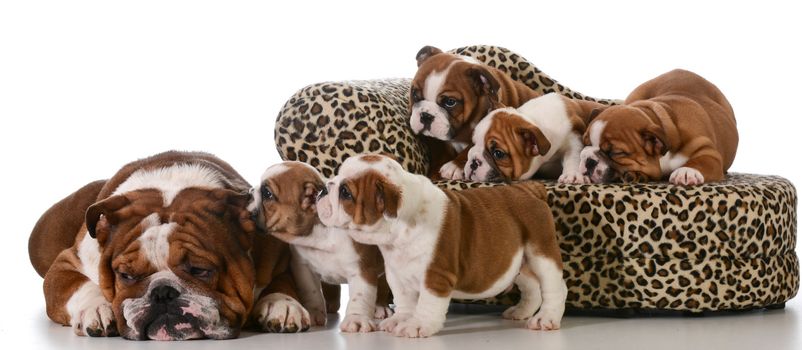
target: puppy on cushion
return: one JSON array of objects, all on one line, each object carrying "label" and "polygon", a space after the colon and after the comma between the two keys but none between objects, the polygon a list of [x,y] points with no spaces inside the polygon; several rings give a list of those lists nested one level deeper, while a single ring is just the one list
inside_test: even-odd
[{"label": "puppy on cushion", "polygon": [[[250,197],[247,192],[250,186],[226,162],[206,153],[167,152],[127,164],[109,180],[93,182],[56,204],[43,215],[31,234],[29,252],[42,251],[52,253],[31,255],[32,262],[39,272],[47,265],[44,288],[48,316],[57,323],[72,326],[77,335],[110,336],[120,334],[129,339],[179,340],[198,338],[226,339],[236,337],[247,321],[252,320],[267,331],[296,332],[309,328],[308,314],[294,298],[295,292],[288,270],[289,252],[285,244],[273,238],[255,235],[255,226],[246,207]],[[56,257],[51,254],[59,249],[47,246],[56,244],[63,248]],[[72,246],[62,246],[71,238]]]},{"label": "puppy on cushion", "polygon": [[504,318],[529,320],[526,327],[533,329],[559,329],[567,292],[562,276],[562,265],[551,211],[545,201],[546,193],[542,185],[533,181],[500,187],[472,189],[455,192],[441,190],[423,176],[405,172],[397,162],[380,155],[364,155],[347,159],[341,166],[338,175],[326,184],[328,192],[318,199],[318,215],[325,225],[350,229],[351,238],[366,244],[378,245],[384,258],[387,278],[394,296],[395,314],[381,323],[380,328],[397,336],[412,337],[426,337],[437,333],[443,326],[450,298],[478,299],[494,296],[506,290],[515,283],[521,291],[521,301],[504,312]]},{"label": "puppy on cushion", "polygon": [[384,266],[381,255],[377,247],[354,242],[345,230],[321,226],[315,210],[317,196],[324,188],[324,181],[318,171],[303,162],[287,161],[270,167],[264,172],[259,189],[256,193],[253,208],[258,224],[272,235],[290,244],[293,252],[292,268],[303,304],[307,307],[318,325],[325,325],[325,302],[321,292],[321,280],[333,284],[349,283],[349,300],[345,318],[339,326],[343,332],[369,332],[375,330],[372,318],[387,318],[393,313],[389,306],[389,289],[384,274]]},{"label": "puppy on cushion", "polygon": [[581,154],[582,172],[594,182],[633,181],[656,181],[668,177],[669,182],[680,185],[692,185],[721,180],[735,158],[738,142],[738,131],[733,111],[727,99],[716,86],[694,73],[683,70],[675,70],[659,76],[637,87],[627,98],[624,105],[607,107],[590,124],[584,136],[585,147]]},{"label": "puppy on cushion", "polygon": [[517,180],[532,178],[536,174],[544,178],[555,178],[559,175],[558,181],[562,183],[588,183],[590,180],[580,172],[580,153],[583,147],[582,138],[586,126],[594,115],[594,111],[599,111],[604,105],[595,102],[573,99],[554,93],[550,93],[530,100],[518,108],[502,108],[494,110],[478,123],[474,131],[473,141],[464,170],[464,178],[474,181]]}]

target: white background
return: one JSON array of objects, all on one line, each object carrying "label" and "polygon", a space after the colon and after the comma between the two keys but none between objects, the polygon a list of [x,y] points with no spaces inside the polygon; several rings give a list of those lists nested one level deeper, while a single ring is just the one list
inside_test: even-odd
[{"label": "white background", "polygon": [[734,107],[740,132],[740,146],[732,171],[781,175],[802,184],[799,166],[800,105],[802,12],[798,4],[764,1],[743,4],[694,1],[646,2],[539,2],[469,1],[445,2],[431,0],[386,2],[228,1],[123,1],[5,1],[0,4],[0,172],[3,194],[0,206],[5,232],[0,254],[2,268],[0,338],[14,336],[45,317],[40,279],[27,262],[27,237],[38,216],[56,201],[91,180],[108,177],[128,161],[168,149],[205,150],[226,159],[253,183],[265,167],[278,161],[273,140],[273,124],[280,107],[297,90],[311,83],[330,80],[412,77],[416,68],[414,57],[420,46],[433,45],[446,49],[475,44],[494,44],[512,49],[567,86],[591,96],[623,99],[633,87],[657,75],[677,67],[693,70],[719,86]]}]

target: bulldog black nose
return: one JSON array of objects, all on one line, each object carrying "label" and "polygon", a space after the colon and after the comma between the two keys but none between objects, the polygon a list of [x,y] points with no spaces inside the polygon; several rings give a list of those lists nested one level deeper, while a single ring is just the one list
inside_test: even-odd
[{"label": "bulldog black nose", "polygon": [[591,174],[598,164],[598,160],[590,158],[589,157],[586,161],[586,164],[587,172]]},{"label": "bulldog black nose", "polygon": [[174,288],[166,285],[162,285],[155,288],[151,291],[150,298],[152,302],[157,303],[168,303],[176,299],[180,296],[180,292]]},{"label": "bulldog black nose", "polygon": [[474,171],[480,166],[479,161],[476,159],[475,159],[471,162],[470,167],[470,169]]},{"label": "bulldog black nose", "polygon": [[424,126],[430,126],[434,119],[434,116],[426,112],[421,112],[420,118],[421,122]]}]

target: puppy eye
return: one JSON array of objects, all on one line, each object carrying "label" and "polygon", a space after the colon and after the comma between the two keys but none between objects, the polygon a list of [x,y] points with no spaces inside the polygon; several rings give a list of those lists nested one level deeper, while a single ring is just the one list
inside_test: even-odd
[{"label": "puppy eye", "polygon": [[263,200],[265,200],[274,199],[274,195],[267,186],[262,186],[261,191],[261,195]]},{"label": "puppy eye", "polygon": [[505,159],[507,157],[507,153],[499,149],[495,149],[492,151],[492,155],[494,159],[499,160]]},{"label": "puppy eye", "polygon": [[347,187],[348,186],[342,185],[341,185],[339,189],[339,195],[341,199],[346,200],[352,200],[353,198],[351,193]]},{"label": "puppy eye", "polygon": [[411,92],[411,94],[413,102],[418,102],[422,100],[423,99],[418,89],[412,89]]},{"label": "puppy eye", "polygon": [[458,102],[460,102],[453,98],[448,97],[444,99],[442,103],[443,107],[450,109],[455,107],[458,103]]},{"label": "puppy eye", "polygon": [[193,266],[190,266],[187,271],[189,274],[196,278],[203,279],[208,279],[212,274],[212,270]]}]

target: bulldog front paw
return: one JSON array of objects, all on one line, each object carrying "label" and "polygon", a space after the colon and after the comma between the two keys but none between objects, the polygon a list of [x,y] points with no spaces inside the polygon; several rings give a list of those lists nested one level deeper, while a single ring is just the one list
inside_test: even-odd
[{"label": "bulldog front paw", "polygon": [[390,317],[385,319],[379,323],[379,329],[386,332],[393,332],[399,323],[405,321],[413,316],[410,314],[400,314],[396,313]]},{"label": "bulldog front paw", "polygon": [[546,310],[542,309],[530,319],[527,322],[526,327],[533,330],[556,330],[560,328],[561,314],[554,311]]},{"label": "bulldog front paw", "polygon": [[382,320],[392,316],[394,312],[390,306],[388,305],[377,305],[375,306],[374,317],[376,319],[380,319]]},{"label": "bulldog front paw", "polygon": [[558,178],[558,183],[573,184],[587,184],[591,183],[590,177],[586,176],[579,172],[570,172],[564,173]]},{"label": "bulldog front paw", "polygon": [[340,329],[342,332],[355,333],[359,332],[362,333],[366,333],[374,331],[376,328],[369,316],[352,314],[346,316],[340,325]]},{"label": "bulldog front paw", "polygon": [[272,293],[260,299],[254,309],[255,319],[263,331],[275,333],[293,333],[306,331],[310,328],[311,320],[309,313],[298,301],[287,295],[280,293]]},{"label": "bulldog front paw", "polygon": [[463,168],[458,166],[454,161],[450,161],[442,166],[439,171],[442,178],[448,180],[462,180],[464,175],[463,172]]},{"label": "bulldog front paw", "polygon": [[669,178],[669,182],[676,185],[696,185],[704,183],[704,176],[696,169],[688,167],[681,167],[674,170],[671,174]]},{"label": "bulldog front paw", "polygon": [[422,338],[431,336],[441,330],[443,326],[442,322],[423,320],[417,317],[413,317],[399,323],[394,329],[392,333],[394,336],[412,338]]},{"label": "bulldog front paw", "polygon": [[114,317],[111,304],[105,300],[103,296],[97,296],[84,301],[77,311],[75,315],[71,315],[71,325],[76,335],[82,336],[99,337],[105,337],[118,336],[116,321]]}]

